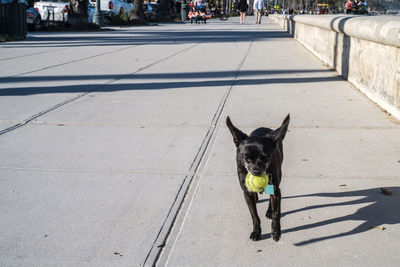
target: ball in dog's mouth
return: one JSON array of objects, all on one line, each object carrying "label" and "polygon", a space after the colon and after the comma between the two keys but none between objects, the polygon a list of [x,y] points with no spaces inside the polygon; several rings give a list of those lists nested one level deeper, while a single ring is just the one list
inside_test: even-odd
[{"label": "ball in dog's mouth", "polygon": [[264,191],[268,184],[269,180],[269,178],[267,174],[264,174],[260,176],[257,176],[253,175],[249,172],[246,177],[245,180],[245,184],[247,188],[250,192],[260,192]]}]

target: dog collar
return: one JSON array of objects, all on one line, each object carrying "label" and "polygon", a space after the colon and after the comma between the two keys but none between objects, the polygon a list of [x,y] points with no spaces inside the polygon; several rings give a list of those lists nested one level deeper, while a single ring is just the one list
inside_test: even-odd
[{"label": "dog collar", "polygon": [[274,185],[270,184],[269,183],[265,189],[265,193],[270,195],[274,195]]}]

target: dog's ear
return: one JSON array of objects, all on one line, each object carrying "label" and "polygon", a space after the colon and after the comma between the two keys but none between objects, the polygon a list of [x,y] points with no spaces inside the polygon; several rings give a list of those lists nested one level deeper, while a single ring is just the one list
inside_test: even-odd
[{"label": "dog's ear", "polygon": [[248,138],[248,136],[244,133],[235,127],[232,123],[229,117],[229,115],[226,120],[226,124],[228,127],[233,137],[234,142],[236,146],[237,147],[238,147],[240,143],[244,140]]},{"label": "dog's ear", "polygon": [[288,127],[290,120],[290,114],[288,114],[284,120],[281,126],[275,130],[269,133],[268,136],[271,139],[276,142],[279,140],[281,140],[282,141],[285,137],[286,133],[288,129]]}]

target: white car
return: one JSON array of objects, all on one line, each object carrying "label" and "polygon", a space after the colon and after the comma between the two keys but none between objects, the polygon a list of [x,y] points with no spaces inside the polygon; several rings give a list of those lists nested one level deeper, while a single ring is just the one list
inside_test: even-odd
[{"label": "white car", "polygon": [[70,4],[68,0],[40,0],[39,2],[35,2],[34,4],[34,8],[39,12],[43,22],[47,20],[51,22],[64,22],[64,23],[68,21],[68,15],[70,7]]},{"label": "white car", "polygon": [[[134,6],[132,2],[134,0],[100,0],[100,5],[102,14],[107,18],[108,18],[122,14],[129,16],[130,14],[133,10]],[[96,0],[89,0],[90,4],[96,7]]]}]

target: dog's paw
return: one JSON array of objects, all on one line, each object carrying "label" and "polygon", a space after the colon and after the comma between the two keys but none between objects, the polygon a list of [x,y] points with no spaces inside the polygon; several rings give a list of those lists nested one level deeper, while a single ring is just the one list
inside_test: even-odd
[{"label": "dog's paw", "polygon": [[273,232],[272,235],[273,240],[277,242],[280,240],[281,234],[280,232]]},{"label": "dog's paw", "polygon": [[253,240],[254,241],[259,241],[261,238],[261,232],[255,231],[253,232],[252,232],[249,238]]}]

